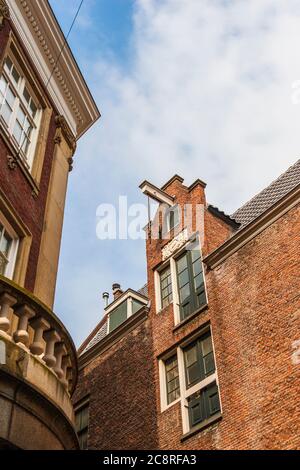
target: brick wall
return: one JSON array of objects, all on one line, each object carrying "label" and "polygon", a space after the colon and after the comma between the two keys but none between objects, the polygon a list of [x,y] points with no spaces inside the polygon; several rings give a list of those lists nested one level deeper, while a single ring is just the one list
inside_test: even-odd
[{"label": "brick wall", "polygon": [[[10,203],[19,216],[27,226],[32,234],[32,243],[29,258],[25,283],[25,287],[32,291],[34,287],[37,263],[42,233],[45,208],[52,163],[54,148],[54,140],[55,130],[54,113],[51,120],[41,178],[39,187],[40,191],[36,199],[32,195],[32,187],[22,171],[18,166],[13,170],[9,169],[7,162],[7,155],[10,153],[0,134],[0,176],[1,188]],[[0,32],[0,53],[4,50],[9,36],[10,28],[9,22],[5,21],[5,26]]]},{"label": "brick wall", "polygon": [[149,319],[147,319],[110,348],[97,357],[80,372],[77,390],[73,400],[75,403],[90,393],[90,411],[88,449],[127,449],[131,450],[138,449],[157,449],[155,393],[152,363],[153,359],[152,344]]},{"label": "brick wall", "polygon": [[[300,367],[292,364],[292,342],[300,338],[300,299],[299,250],[300,208],[298,205],[215,269],[206,273],[209,308],[181,327],[173,331],[174,325],[173,306],[168,307],[156,315],[153,268],[161,261],[161,253],[158,247],[159,243],[147,242],[149,296],[152,303],[150,316],[153,333],[154,363],[159,447],[163,449],[294,449],[300,447],[300,411],[297,399],[300,380]],[[180,403],[175,404],[161,414],[160,409],[159,375],[157,357],[209,321],[211,325],[215,349],[223,415],[222,420],[208,428],[181,442],[182,429]],[[209,253],[226,239],[229,232],[224,223],[209,213],[205,213],[205,241],[203,249],[204,254]],[[185,190],[176,182],[180,199]],[[195,203],[204,198],[198,192]],[[174,186],[170,190],[169,194],[176,194]]]}]

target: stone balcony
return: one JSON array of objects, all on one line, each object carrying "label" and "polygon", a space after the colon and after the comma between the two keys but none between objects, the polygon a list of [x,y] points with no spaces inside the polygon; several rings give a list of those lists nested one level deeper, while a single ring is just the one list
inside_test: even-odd
[{"label": "stone balcony", "polygon": [[65,327],[52,311],[37,299],[34,295],[0,275],[0,436],[0,446],[27,449],[67,449],[78,448],[78,442],[74,427],[74,414],[71,397],[76,385],[77,377],[77,362],[76,349],[70,336]]}]

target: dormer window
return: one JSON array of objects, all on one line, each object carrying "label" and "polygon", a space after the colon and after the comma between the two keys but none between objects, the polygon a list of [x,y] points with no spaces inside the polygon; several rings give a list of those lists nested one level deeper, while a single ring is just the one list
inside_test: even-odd
[{"label": "dormer window", "polygon": [[110,333],[115,330],[128,319],[133,315],[146,306],[148,301],[145,297],[140,295],[134,291],[129,290],[123,294],[109,306],[106,309],[106,313],[108,316],[108,332]]},{"label": "dormer window", "polygon": [[162,231],[163,235],[168,233],[172,230],[173,230],[179,225],[180,221],[180,209],[178,205],[174,205],[174,206],[169,207],[165,212],[163,220],[163,227]]},{"label": "dormer window", "polygon": [[39,125],[41,118],[41,106],[39,106],[38,100],[34,95],[29,83],[25,77],[21,67],[12,56],[7,56],[5,60],[0,80],[0,121],[10,138],[12,143],[17,150],[20,156],[28,169],[31,169],[33,161]]}]

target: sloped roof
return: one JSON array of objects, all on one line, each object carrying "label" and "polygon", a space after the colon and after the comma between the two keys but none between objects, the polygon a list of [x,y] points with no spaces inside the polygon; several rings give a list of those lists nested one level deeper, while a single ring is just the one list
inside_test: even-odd
[{"label": "sloped roof", "polygon": [[[86,340],[83,342],[78,351],[79,356],[80,356],[89,350],[107,336],[108,333],[107,328],[107,315],[105,315],[102,319]],[[142,288],[136,291],[138,293],[143,296],[147,298],[148,296],[148,287],[146,283]]]},{"label": "sloped roof", "polygon": [[140,294],[146,297],[148,297],[148,286],[146,283],[142,288],[137,291]]},{"label": "sloped roof", "polygon": [[296,163],[289,167],[287,171],[274,181],[266,188],[259,193],[244,205],[232,214],[231,217],[237,222],[241,224],[240,229],[246,226],[262,214],[296,187],[300,184],[300,158]]},{"label": "sloped roof", "polygon": [[82,352],[81,354],[82,354],[97,344],[107,335],[107,318],[105,318],[106,321],[105,321],[96,334],[91,340]]}]

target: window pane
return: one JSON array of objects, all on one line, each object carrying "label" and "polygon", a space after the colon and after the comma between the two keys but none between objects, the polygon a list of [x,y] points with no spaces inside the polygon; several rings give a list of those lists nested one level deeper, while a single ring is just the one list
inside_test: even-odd
[{"label": "window pane", "polygon": [[88,430],[84,430],[78,437],[79,441],[80,449],[85,450],[89,449],[88,448]]},{"label": "window pane", "polygon": [[195,261],[193,264],[193,273],[194,277],[195,277],[202,272],[202,266],[200,258],[199,260]]},{"label": "window pane", "polygon": [[132,300],[132,313],[134,314],[140,310],[144,305],[140,302],[136,300]]},{"label": "window pane", "polygon": [[179,221],[179,211],[178,206],[171,207],[167,214],[168,220],[168,228],[171,230],[178,225]]},{"label": "window pane", "polygon": [[210,375],[215,372],[215,364],[214,357],[213,353],[211,353],[205,357],[204,360],[204,364],[205,374],[206,376]]},{"label": "window pane", "polygon": [[169,404],[176,400],[180,396],[180,392],[179,375],[178,366],[177,355],[172,356],[172,357],[165,361],[166,378],[167,396],[167,403]]},{"label": "window pane", "polygon": [[21,143],[22,133],[22,128],[19,123],[20,122],[16,122],[14,129],[14,130],[13,134],[18,143]]},{"label": "window pane", "polygon": [[12,110],[11,109],[7,103],[8,102],[4,102],[4,103],[1,110],[1,114],[3,118],[7,125],[9,124],[10,118],[12,114]]},{"label": "window pane", "polygon": [[161,292],[162,308],[166,307],[168,305],[172,302],[172,283],[170,267],[168,267],[168,268],[161,272],[160,277],[161,288]]},{"label": "window pane", "polygon": [[25,122],[26,116],[22,109],[20,107],[18,110],[17,118],[19,122],[21,125],[22,126],[23,126]]},{"label": "window pane", "polygon": [[200,259],[201,255],[200,250],[198,249],[194,249],[189,252],[191,252],[191,256],[192,262],[194,262],[199,259]]},{"label": "window pane", "polygon": [[37,108],[33,101],[31,101],[30,108],[30,113],[33,119],[35,118],[37,110]]},{"label": "window pane", "polygon": [[212,339],[210,334],[209,336],[201,341],[202,352],[203,356],[205,356],[213,351],[212,343]]},{"label": "window pane", "polygon": [[8,87],[7,90],[6,96],[6,100],[10,107],[11,108],[13,107],[15,99],[15,96],[10,87]]},{"label": "window pane", "polygon": [[187,285],[186,285],[180,289],[180,299],[182,303],[190,296],[190,288],[188,283]]},{"label": "window pane", "polygon": [[125,301],[119,306],[109,314],[109,326],[110,332],[117,328],[117,327],[127,320],[127,301]]},{"label": "window pane", "polygon": [[195,285],[195,290],[197,290],[203,286],[204,284],[203,274],[201,272],[199,275],[195,277],[194,281]]},{"label": "window pane", "polygon": [[193,395],[188,399],[189,412],[190,424],[191,428],[196,425],[204,421],[220,411],[219,391],[217,386],[215,383]]},{"label": "window pane", "polygon": [[18,72],[15,67],[13,67],[12,72],[12,76],[14,81],[17,86],[20,79],[20,76]]},{"label": "window pane", "polygon": [[1,77],[0,80],[0,107],[3,101],[7,85],[7,83],[5,79],[3,78],[5,77]]},{"label": "window pane", "polygon": [[4,65],[4,68],[7,73],[9,73],[13,65],[9,57],[7,57]]},{"label": "window pane", "polygon": [[85,428],[88,424],[88,407],[86,407],[81,410],[81,428]]},{"label": "window pane", "polygon": [[195,345],[185,351],[186,364],[188,367],[196,362],[197,362],[197,346]]},{"label": "window pane", "polygon": [[183,271],[178,275],[178,279],[179,287],[181,287],[185,285],[189,282],[189,276],[188,271],[187,269]]},{"label": "window pane", "polygon": [[210,416],[220,411],[220,403],[219,398],[218,387],[215,385],[207,389],[208,403],[208,408],[209,414]]},{"label": "window pane", "polygon": [[23,95],[25,99],[25,100],[29,105],[30,101],[30,97],[31,98],[29,93],[26,87],[24,89]]},{"label": "window pane", "polygon": [[187,257],[185,254],[184,256],[179,259],[178,259],[177,263],[177,267],[178,273],[180,273],[185,269],[187,268]]}]

